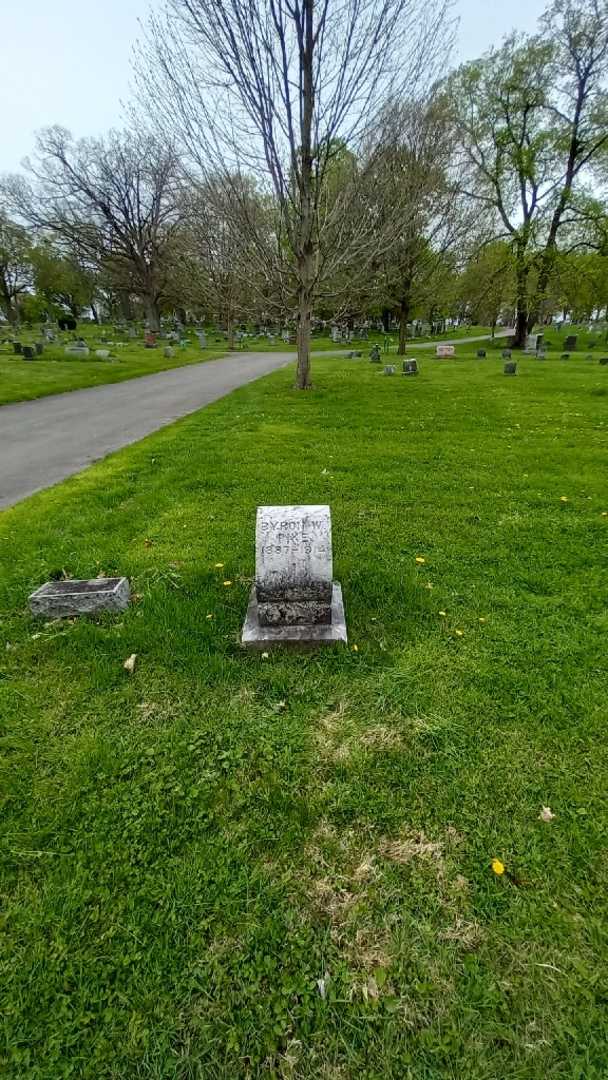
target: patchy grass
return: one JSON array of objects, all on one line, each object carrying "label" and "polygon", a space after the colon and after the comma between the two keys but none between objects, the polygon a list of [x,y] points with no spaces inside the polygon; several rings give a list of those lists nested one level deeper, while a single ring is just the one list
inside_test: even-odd
[{"label": "patchy grass", "polygon": [[[213,345],[202,351],[195,339],[190,340],[186,348],[175,347],[173,359],[164,357],[163,349],[167,342],[160,340],[155,349],[145,349],[142,338],[137,341],[122,340],[107,327],[101,328],[86,326],[79,328],[76,334],[69,333],[59,334],[57,343],[46,346],[42,356],[29,361],[15,355],[11,344],[0,345],[0,405],[103,384],[118,382],[159,371],[214,359],[226,354],[226,345]],[[75,336],[83,336],[91,350],[91,356],[83,359],[66,355],[64,345],[73,341]],[[94,349],[108,349],[112,356],[107,359],[94,358]],[[31,333],[23,333],[18,340],[30,345],[37,337]],[[108,337],[113,345],[107,345],[100,340]]]},{"label": "patchy grass", "polygon": [[[366,362],[315,361],[316,392],[293,392],[291,371],[277,372],[0,516],[1,612],[5,665],[0,687],[2,724],[2,1075],[21,1080],[155,1078],[412,1078],[604,1078],[606,1071],[607,613],[606,369],[583,362],[521,360],[517,378],[503,377],[501,359],[440,361],[428,356],[418,378],[388,378]],[[257,503],[330,502],[334,525],[335,572],[344,589],[351,645],[342,651],[305,654],[244,655],[237,644],[253,570],[253,529]],[[54,571],[81,576],[120,571],[129,575],[137,597],[124,617],[40,625],[26,614],[27,594]],[[132,652],[139,658],[132,676],[122,666]],[[494,856],[507,866],[501,877],[491,871]],[[550,823],[538,819],[544,805],[556,815]]]}]

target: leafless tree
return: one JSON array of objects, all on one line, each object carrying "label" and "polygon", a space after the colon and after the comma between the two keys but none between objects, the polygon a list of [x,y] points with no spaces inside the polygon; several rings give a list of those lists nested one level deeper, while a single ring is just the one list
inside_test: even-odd
[{"label": "leafless tree", "polygon": [[[359,170],[344,160],[344,147],[355,157],[378,122],[387,99],[422,81],[450,35],[449,0],[169,0],[164,18],[154,21],[137,69],[142,95],[172,134],[177,131],[198,171],[221,173],[239,204],[234,178],[251,174],[268,182],[278,208],[276,249],[286,255],[282,285],[291,289],[297,322],[298,360],[297,387],[310,387],[310,342],[313,305],[323,285],[349,255],[346,245],[357,248],[362,264],[368,265],[379,232],[373,218],[361,218],[356,231],[342,226],[353,218]],[[331,170],[342,155],[341,186],[330,191]]]},{"label": "leafless tree", "polygon": [[373,150],[373,163],[369,170],[368,183],[370,203],[374,207],[380,231],[386,228],[391,241],[377,261],[377,272],[374,276],[378,301],[398,314],[400,322],[399,353],[405,354],[407,325],[415,302],[420,303],[442,263],[457,246],[463,254],[472,223],[472,214],[462,195],[454,157],[455,135],[448,103],[442,94],[436,91],[423,100],[397,103],[388,109],[379,147]]},{"label": "leafless tree", "polygon": [[24,228],[12,222],[0,211],[0,309],[10,324],[16,326],[19,322],[19,297],[28,291],[33,281],[33,272],[31,258],[31,242]]},{"label": "leafless tree", "polygon": [[17,176],[6,179],[4,187],[15,211],[31,225],[83,259],[110,272],[117,288],[141,296],[150,328],[158,330],[161,304],[171,267],[174,242],[180,226],[178,191],[179,163],[173,148],[149,135],[111,132],[106,138],[74,140],[65,129],[54,127],[38,133],[36,158],[24,162],[30,177]]}]

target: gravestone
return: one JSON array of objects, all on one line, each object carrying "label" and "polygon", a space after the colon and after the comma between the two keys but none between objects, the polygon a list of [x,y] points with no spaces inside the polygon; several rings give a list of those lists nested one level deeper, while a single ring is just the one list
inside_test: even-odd
[{"label": "gravestone", "polygon": [[512,355],[511,349],[502,349],[502,358],[506,360],[510,359]]},{"label": "gravestone", "polygon": [[566,338],[564,346],[564,352],[571,352],[577,350],[577,335],[571,335]]},{"label": "gravestone", "polygon": [[453,358],[455,355],[455,347],[452,345],[436,345],[436,356],[439,358]]},{"label": "gravestone", "polygon": [[127,335],[130,340],[135,340],[137,337],[137,331],[135,327],[133,326],[129,326],[127,330]]},{"label": "gravestone", "polygon": [[33,614],[50,618],[75,616],[81,614],[94,614],[105,611],[124,611],[128,606],[130,595],[129,581],[124,577],[74,580],[49,581],[29,596],[29,606]]},{"label": "gravestone", "polygon": [[517,370],[517,362],[513,361],[507,361],[504,365],[504,375],[515,375]]},{"label": "gravestone", "polygon": [[330,507],[325,505],[258,506],[256,526],[256,573],[242,634],[242,645],[253,648],[266,648],[278,645],[306,645],[346,643],[347,636],[341,587],[333,579],[332,535]]},{"label": "gravestone", "polygon": [[156,348],[156,334],[150,331],[146,331],[145,334],[145,341],[144,339],[145,348]]},{"label": "gravestone", "polygon": [[174,351],[173,347],[169,346],[165,346],[163,353],[165,358],[170,358],[174,357]]},{"label": "gravestone", "polygon": [[37,356],[38,355],[42,355],[44,351],[44,343],[39,341],[35,343],[35,348]]},{"label": "gravestone", "polygon": [[486,358],[487,354],[486,350],[484,349],[481,349],[477,350],[477,357],[480,358]]},{"label": "gravestone", "polygon": [[65,353],[69,355],[77,356],[81,357],[85,357],[89,355],[89,348],[76,343],[67,345],[64,348]]},{"label": "gravestone", "polygon": [[417,375],[419,372],[417,362],[414,358],[410,360],[404,360],[402,367],[402,375]]},{"label": "gravestone", "polygon": [[207,345],[206,333],[204,329],[196,330],[196,335],[198,339],[198,344],[201,349],[205,349]]},{"label": "gravestone", "polygon": [[395,374],[396,369],[394,365],[386,365],[384,368],[384,375],[391,376]]},{"label": "gravestone", "polygon": [[561,357],[562,360],[566,360],[570,359],[570,353],[566,352],[562,354]]},{"label": "gravestone", "polygon": [[372,347],[370,352],[370,356],[369,358],[371,363],[376,363],[381,364],[380,350],[377,344]]},{"label": "gravestone", "polygon": [[22,349],[22,354],[25,360],[32,360],[36,353],[34,346],[26,346],[24,345]]},{"label": "gravestone", "polygon": [[13,341],[13,346],[14,354],[17,355],[22,355],[22,345],[21,343],[17,341]]},{"label": "gravestone", "polygon": [[108,359],[110,355],[110,351],[106,349],[96,349],[95,352],[95,356],[100,359]]},{"label": "gravestone", "polygon": [[341,330],[337,327],[332,327],[332,343],[338,343],[342,341],[342,335]]},{"label": "gravestone", "polygon": [[604,366],[608,365],[608,357],[603,357],[599,359],[599,365]]}]

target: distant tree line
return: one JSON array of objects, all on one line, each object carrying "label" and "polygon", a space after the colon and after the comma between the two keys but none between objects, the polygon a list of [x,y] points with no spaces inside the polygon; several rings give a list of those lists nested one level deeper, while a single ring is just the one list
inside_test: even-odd
[{"label": "distant tree line", "polygon": [[578,322],[608,312],[608,216],[605,189],[608,159],[608,0],[553,0],[534,35],[511,37],[497,49],[445,76],[453,29],[449,4],[439,0],[368,0],[344,5],[336,0],[224,0],[170,0],[165,16],[153,20],[137,66],[140,106],[137,123],[101,138],[76,140],[60,126],[42,131],[23,172],[0,182],[0,311],[12,326],[66,312],[98,318],[144,319],[152,330],[171,312],[221,324],[231,337],[238,325],[291,326],[298,345],[298,387],[310,386],[310,338],[315,319],[340,320],[350,326],[371,319],[398,320],[401,351],[405,351],[407,324],[457,319],[490,326],[514,322],[518,346],[532,329],[558,311]]}]

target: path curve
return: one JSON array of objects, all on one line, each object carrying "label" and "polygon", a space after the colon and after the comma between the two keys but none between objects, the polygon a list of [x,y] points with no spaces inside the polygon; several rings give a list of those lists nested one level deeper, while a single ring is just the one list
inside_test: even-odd
[{"label": "path curve", "polygon": [[93,462],[226,395],[235,389],[294,361],[294,353],[238,353],[219,360],[181,367],[117,383],[71,391],[0,407],[0,507],[7,507],[82,470]]}]

